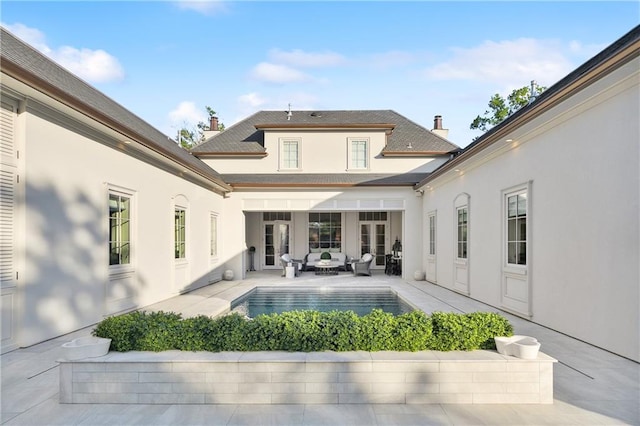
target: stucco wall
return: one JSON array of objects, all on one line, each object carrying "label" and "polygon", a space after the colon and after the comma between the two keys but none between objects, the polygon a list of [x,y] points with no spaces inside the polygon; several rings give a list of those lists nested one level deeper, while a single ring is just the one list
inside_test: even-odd
[{"label": "stucco wall", "polygon": [[[285,132],[269,131],[265,132],[265,148],[268,155],[263,158],[253,159],[233,158],[202,158],[206,163],[220,173],[243,173],[250,169],[252,173],[278,173],[280,168],[280,161],[279,142],[281,138],[299,138],[301,159],[300,168],[294,172],[311,173],[343,173],[347,172],[360,173],[364,172],[379,173],[430,172],[447,160],[449,156],[437,157],[421,157],[417,158],[405,157],[384,157],[380,155],[385,145],[385,139],[384,132],[374,132],[352,131],[348,132],[323,130],[325,131],[291,131]],[[366,138],[370,141],[369,148],[369,170],[349,170],[348,161],[348,138]],[[290,170],[282,170],[279,172],[293,172]]]},{"label": "stucco wall", "polygon": [[[343,251],[349,257],[359,258],[358,247],[359,242],[358,219],[358,211],[389,211],[389,251],[397,235],[403,243],[403,263],[411,278],[414,270],[421,268],[422,250],[422,227],[420,213],[421,198],[416,197],[412,188],[350,188],[339,191],[334,190],[296,191],[233,191],[225,201],[225,208],[247,222],[227,223],[228,232],[237,235],[230,239],[225,247],[230,250],[229,256],[234,258],[234,253],[240,253],[239,258],[246,258],[246,249],[251,245],[256,246],[256,269],[262,267],[262,211],[292,211],[293,233],[292,255],[296,258],[304,258],[308,251],[308,211],[343,212],[342,232],[343,238]],[[234,272],[242,274],[245,270],[241,262],[233,264]],[[238,215],[237,211],[245,211],[243,216]]]},{"label": "stucco wall", "polygon": [[[23,288],[21,344],[28,345],[96,323],[114,310],[143,306],[169,297],[188,287],[203,285],[216,279],[216,271],[210,272],[225,263],[223,239],[225,217],[222,213],[222,197],[210,191],[93,140],[97,134],[87,127],[32,103],[25,115],[25,183],[27,232],[24,238],[26,249]],[[134,192],[132,262],[133,273],[129,278],[117,281],[110,280],[108,250],[108,184]],[[174,267],[173,231],[174,223],[174,198],[179,196],[187,202],[187,253],[188,267],[182,281],[178,282]],[[212,261],[209,248],[210,212],[219,212],[220,256]]]},{"label": "stucco wall", "polygon": [[453,198],[462,193],[469,193],[469,235],[470,296],[497,307],[501,306],[503,247],[502,191],[515,185],[530,184],[528,225],[530,229],[528,272],[530,290],[531,320],[635,360],[640,360],[639,273],[639,141],[639,61],[635,60],[545,113],[512,136],[514,142],[505,143],[489,154],[476,156],[459,167],[459,172],[450,172],[429,183],[432,188],[425,188],[423,214],[437,210],[437,284],[453,289],[453,270],[455,243]]}]

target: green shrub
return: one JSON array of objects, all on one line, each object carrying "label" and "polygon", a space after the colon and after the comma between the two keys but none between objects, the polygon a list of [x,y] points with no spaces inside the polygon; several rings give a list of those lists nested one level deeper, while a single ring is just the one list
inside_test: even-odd
[{"label": "green shrub", "polygon": [[428,349],[428,344],[431,338],[432,332],[432,322],[430,317],[422,311],[416,310],[396,317],[396,323],[392,332],[394,344],[391,350],[400,351],[419,351]]},{"label": "green shrub", "polygon": [[322,252],[320,256],[320,259],[323,260],[331,260],[332,258],[331,254],[328,252]]},{"label": "green shrub", "polygon": [[416,311],[396,316],[375,308],[367,315],[359,316],[352,311],[319,312],[315,311],[292,311],[279,314],[260,315],[253,319],[247,319],[236,313],[216,318],[201,316],[184,319],[177,313],[158,312],[154,313],[134,312],[106,319],[99,323],[93,331],[94,336],[112,338],[111,351],[161,351],[175,349],[189,351],[298,351],[302,352],[321,351],[374,351],[391,350],[398,351],[495,349],[494,336],[510,336],[514,333],[511,324],[503,317],[495,313],[478,312],[469,314],[435,312],[430,316],[420,311]]},{"label": "green shrub", "polygon": [[433,330],[429,345],[430,349],[442,351],[486,349],[495,349],[494,336],[513,336],[513,330],[511,324],[503,317],[496,313],[478,312],[466,314],[434,312],[431,316]]}]

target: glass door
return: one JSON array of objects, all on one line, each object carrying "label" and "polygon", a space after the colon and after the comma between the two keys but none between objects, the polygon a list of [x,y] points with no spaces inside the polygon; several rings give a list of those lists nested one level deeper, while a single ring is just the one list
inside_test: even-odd
[{"label": "glass door", "polygon": [[263,264],[265,269],[276,269],[281,267],[280,257],[284,254],[289,253],[290,247],[290,222],[275,221],[273,222],[265,222],[264,227],[264,255]]},{"label": "glass door", "polygon": [[371,267],[377,269],[383,269],[385,266],[385,255],[388,247],[387,226],[387,222],[368,221],[364,222],[360,222],[360,257],[366,253],[370,253],[375,257]]}]

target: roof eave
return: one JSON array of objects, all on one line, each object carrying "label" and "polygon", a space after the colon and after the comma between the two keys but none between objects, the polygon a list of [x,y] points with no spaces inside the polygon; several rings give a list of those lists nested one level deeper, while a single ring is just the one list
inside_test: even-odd
[{"label": "roof eave", "polygon": [[169,151],[154,143],[149,139],[127,127],[111,119],[105,114],[75,97],[61,90],[7,58],[2,56],[2,72],[15,79],[41,92],[68,107],[82,114],[89,116],[97,122],[121,134],[126,138],[136,141],[146,148],[151,150],[179,164],[188,170],[214,184],[215,191],[223,194],[231,192],[232,188],[219,178],[206,174],[198,170]]},{"label": "roof eave", "polygon": [[521,109],[488,131],[453,158],[435,170],[427,177],[415,185],[416,190],[449,171],[454,169],[462,163],[502,140],[515,130],[546,112],[601,78],[612,72],[640,55],[640,39],[636,39],[600,62],[589,66],[589,62],[575,71],[581,73],[576,77],[572,78],[572,73],[547,90],[536,100],[531,104]]}]

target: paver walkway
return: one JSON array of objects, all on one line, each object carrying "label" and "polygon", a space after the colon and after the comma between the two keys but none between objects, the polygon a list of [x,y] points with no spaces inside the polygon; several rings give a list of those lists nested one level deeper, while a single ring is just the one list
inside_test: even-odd
[{"label": "paver walkway", "polygon": [[[136,405],[62,404],[58,403],[59,369],[56,360],[60,358],[62,343],[91,333],[91,327],[27,348],[16,350],[0,356],[1,372],[1,404],[0,423],[8,425],[264,425],[567,425],[640,424],[640,364],[621,357],[501,311],[513,323],[516,334],[532,335],[542,343],[541,351],[559,360],[554,366],[554,404],[550,405],[393,405]],[[184,316],[201,314],[216,315],[227,310],[230,302],[256,285],[285,286],[389,286],[425,312],[440,311],[470,312],[499,310],[424,281],[408,281],[376,273],[371,277],[354,277],[350,274],[322,277],[307,272],[292,280],[281,278],[279,273],[263,273],[255,272],[242,281],[223,281],[150,306],[145,309],[182,312]]]}]

